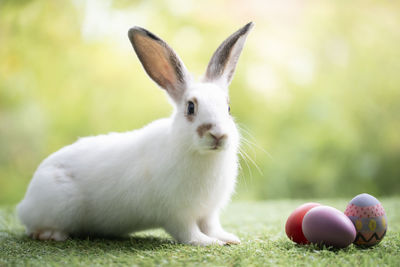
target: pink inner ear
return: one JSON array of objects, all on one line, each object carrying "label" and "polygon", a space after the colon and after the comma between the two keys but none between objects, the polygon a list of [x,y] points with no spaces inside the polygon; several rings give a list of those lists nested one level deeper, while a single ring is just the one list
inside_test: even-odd
[{"label": "pink inner ear", "polygon": [[177,78],[173,68],[169,59],[169,53],[163,45],[158,42],[140,34],[135,35],[136,42],[137,54],[149,76],[159,85],[163,88],[169,91],[177,84]]}]

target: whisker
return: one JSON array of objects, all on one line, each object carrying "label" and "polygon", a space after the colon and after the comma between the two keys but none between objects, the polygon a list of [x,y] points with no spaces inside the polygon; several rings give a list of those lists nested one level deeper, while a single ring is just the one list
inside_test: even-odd
[{"label": "whisker", "polygon": [[[244,185],[246,189],[247,190],[248,190],[248,186],[245,175],[244,176],[243,168],[239,159],[238,163],[238,167],[239,171],[238,178],[239,180],[243,180],[244,181]],[[241,156],[239,151],[239,154],[242,158],[242,154]]]},{"label": "whisker", "polygon": [[256,140],[256,138],[252,135],[250,131],[245,124],[239,123],[237,123],[237,125],[240,129],[246,133],[254,140]]},{"label": "whisker", "polygon": [[256,152],[254,148],[254,145],[248,141],[245,137],[242,136],[240,141],[245,145],[251,149],[253,154],[256,155]]},{"label": "whisker", "polygon": [[244,151],[241,151],[247,158],[256,168],[261,175],[263,175],[263,173],[259,167],[253,159],[243,150]]},{"label": "whisker", "polygon": [[241,155],[242,159],[246,165],[250,175],[251,180],[253,177],[253,175],[250,167],[247,161],[247,159],[242,152],[243,152],[239,146],[239,152],[238,150],[240,157]]},{"label": "whisker", "polygon": [[[245,139],[244,140],[249,147],[254,147],[258,149],[268,156],[271,159],[273,159],[272,155],[262,147],[256,143],[256,140],[254,136],[247,130],[242,127],[246,127],[245,126],[239,123],[237,124],[239,129],[243,134],[241,135],[241,139]],[[253,140],[249,140],[248,138],[246,138],[244,134],[245,134]]]}]

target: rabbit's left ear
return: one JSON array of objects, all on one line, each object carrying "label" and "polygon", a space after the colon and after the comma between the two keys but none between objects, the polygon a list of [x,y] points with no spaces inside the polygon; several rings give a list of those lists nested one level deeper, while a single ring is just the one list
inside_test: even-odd
[{"label": "rabbit's left ear", "polygon": [[245,42],[247,36],[254,24],[250,22],[227,38],[218,48],[214,53],[208,65],[204,79],[207,82],[215,82],[222,85],[223,87],[227,87],[230,83],[232,79],[237,63]]}]

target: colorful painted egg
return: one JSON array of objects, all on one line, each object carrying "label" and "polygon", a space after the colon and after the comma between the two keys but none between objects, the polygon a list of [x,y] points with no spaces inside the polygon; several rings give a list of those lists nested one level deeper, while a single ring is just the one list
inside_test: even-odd
[{"label": "colorful painted egg", "polygon": [[344,214],[340,211],[332,207],[326,206],[318,206],[307,212],[303,219],[302,228],[304,235],[309,242],[320,245],[332,246],[336,248],[343,248],[348,246],[355,240],[356,234],[355,228],[351,220]]},{"label": "colorful painted egg", "polygon": [[378,244],[382,240],[386,233],[387,229],[387,218],[383,207],[379,201],[374,197],[368,194],[364,193],[356,196],[350,202],[347,207],[345,211],[345,215],[347,215],[356,227],[357,233],[356,238],[354,244],[361,246],[372,246]]},{"label": "colorful painted egg", "polygon": [[321,205],[318,203],[306,203],[298,207],[292,212],[288,218],[285,226],[285,230],[288,237],[290,239],[295,242],[299,244],[307,244],[309,243],[307,239],[305,237],[302,230],[302,225],[303,219],[306,213],[313,208]]}]

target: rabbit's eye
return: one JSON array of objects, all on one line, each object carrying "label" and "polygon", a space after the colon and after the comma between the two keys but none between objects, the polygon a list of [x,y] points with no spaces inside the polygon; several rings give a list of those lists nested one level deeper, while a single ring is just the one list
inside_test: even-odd
[{"label": "rabbit's eye", "polygon": [[187,114],[189,115],[193,115],[195,111],[195,106],[193,102],[192,101],[188,101],[187,110]]},{"label": "rabbit's eye", "polygon": [[230,105],[228,105],[228,111],[230,115],[230,109],[231,111]]}]

